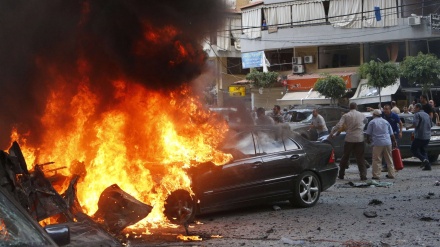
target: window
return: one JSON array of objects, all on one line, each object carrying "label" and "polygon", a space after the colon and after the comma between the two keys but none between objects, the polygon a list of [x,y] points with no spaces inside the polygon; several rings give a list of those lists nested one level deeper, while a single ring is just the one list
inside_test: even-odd
[{"label": "window", "polygon": [[292,65],[293,49],[285,49],[281,50],[271,51],[266,51],[265,54],[270,64],[270,71],[289,71],[292,69]]},{"label": "window", "polygon": [[373,60],[377,61],[377,60],[385,62],[391,61],[396,62],[402,62],[406,54],[405,53],[405,42],[394,42],[390,43],[372,43],[364,44],[364,51],[363,49],[364,57],[364,61],[365,63]]},{"label": "window", "polygon": [[234,160],[248,157],[255,156],[255,149],[254,142],[252,134],[248,132],[243,132],[245,133],[240,133],[230,138],[228,138],[228,142],[224,145],[222,149],[224,152],[232,154],[234,158]]},{"label": "window", "polygon": [[242,59],[239,57],[228,57],[227,60],[227,73],[230,74],[248,74],[250,71],[250,69],[243,69],[242,66]]},{"label": "window", "polygon": [[410,41],[409,44],[409,56],[417,56],[418,53],[421,52],[425,54],[429,53],[428,52],[428,42],[425,40],[421,40],[417,41]]},{"label": "window", "polygon": [[351,67],[356,67],[360,65],[360,45],[357,44],[353,45],[329,46],[323,46],[318,48],[319,53],[318,54],[319,69],[328,68]]},{"label": "window", "polygon": [[273,153],[285,151],[284,145],[281,138],[280,137],[275,131],[259,131],[257,134],[257,139],[261,150],[259,151],[265,154]]},{"label": "window", "polygon": [[294,141],[288,138],[287,137],[284,141],[285,146],[286,150],[296,150],[300,148]]}]

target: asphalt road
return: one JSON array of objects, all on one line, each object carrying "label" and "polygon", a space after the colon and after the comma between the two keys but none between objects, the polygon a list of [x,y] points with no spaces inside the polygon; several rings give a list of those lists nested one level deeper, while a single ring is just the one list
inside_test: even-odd
[{"label": "asphalt road", "polygon": [[[433,171],[422,171],[419,167],[419,163],[409,159],[404,162],[405,168],[397,173],[396,179],[392,180],[385,178],[386,172],[382,174],[381,182],[391,182],[392,184],[386,187],[371,186],[363,187],[355,187],[348,184],[363,185],[359,178],[356,164],[350,166],[346,173],[348,179],[338,180],[336,184],[321,194],[321,198],[315,207],[304,209],[293,208],[286,202],[282,202],[197,217],[197,224],[190,225],[190,235],[199,236],[202,241],[185,241],[177,240],[177,234],[185,234],[184,227],[152,230],[153,235],[144,235],[139,238],[130,240],[127,246],[354,246],[440,246],[440,186],[436,185],[436,181],[440,179],[440,165],[437,161],[432,167]],[[371,179],[371,167],[368,171],[368,178]]]}]

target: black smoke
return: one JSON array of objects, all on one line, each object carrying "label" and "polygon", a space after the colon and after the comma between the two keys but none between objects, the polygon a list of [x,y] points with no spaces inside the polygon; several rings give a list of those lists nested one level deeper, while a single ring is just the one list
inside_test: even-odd
[{"label": "black smoke", "polygon": [[[110,82],[117,79],[126,79],[140,83],[153,90],[173,90],[202,73],[205,58],[200,44],[205,37],[209,37],[209,32],[218,28],[225,10],[223,3],[219,0],[99,0],[1,0],[0,5],[0,144],[3,148],[9,140],[10,129],[14,125],[25,130],[36,132],[42,127],[39,121],[44,109],[48,93],[53,86],[52,76],[48,75],[49,71],[57,71],[68,79],[77,75],[77,81],[86,76],[90,81],[94,90],[110,94]],[[152,42],[145,39],[145,26],[146,22],[153,29],[161,30],[172,25],[179,32],[169,40],[160,38]],[[179,58],[178,45],[184,46],[190,55],[184,59]],[[82,58],[87,62],[87,67],[84,71],[78,70],[78,63]]]}]

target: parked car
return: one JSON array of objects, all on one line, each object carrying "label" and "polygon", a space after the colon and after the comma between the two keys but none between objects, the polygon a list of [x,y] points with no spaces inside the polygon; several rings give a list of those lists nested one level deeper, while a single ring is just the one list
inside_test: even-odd
[{"label": "parked car", "polygon": [[285,129],[275,126],[270,129],[257,127],[232,133],[230,133],[222,147],[223,152],[232,154],[233,160],[223,166],[216,166],[212,163],[202,164],[187,171],[192,181],[191,187],[193,194],[184,190],[178,190],[171,193],[166,200],[164,213],[172,223],[185,224],[193,220],[195,214],[202,214],[275,201],[288,200],[294,205],[300,207],[313,207],[317,202],[321,193],[335,183],[338,170],[333,158],[333,150],[330,145],[308,141],[297,134]]},{"label": "parked car", "polygon": [[349,109],[337,106],[330,106],[308,105],[300,105],[302,106],[297,106],[292,109],[288,110],[287,114],[291,114],[291,119],[288,123],[291,130],[297,132],[302,136],[307,139],[312,141],[316,141],[318,139],[318,135],[315,129],[308,131],[313,117],[312,113],[314,109],[318,109],[319,113],[324,119],[329,130],[338,123],[342,115],[348,112]]},{"label": "parked car", "polygon": [[[402,122],[404,127],[402,133],[402,137],[399,141],[399,147],[402,159],[407,158],[413,157],[412,153],[410,149],[411,145],[411,134],[415,130],[413,129],[406,130],[406,126],[407,127],[412,125],[414,114],[405,114],[401,113],[403,114],[398,114]],[[433,126],[431,129],[431,137],[430,141],[426,150],[428,154],[428,158],[431,163],[437,160],[440,154],[440,126]],[[329,138],[328,135],[321,137],[318,141],[331,144],[334,149],[336,159],[342,158],[345,135],[345,132],[341,132],[339,136],[334,136],[333,138]],[[367,160],[371,161],[372,154],[372,150],[371,145],[365,143],[365,153],[364,155]],[[369,113],[364,113],[369,121],[371,120],[373,114]],[[365,128],[366,129],[368,125],[366,125]]]}]

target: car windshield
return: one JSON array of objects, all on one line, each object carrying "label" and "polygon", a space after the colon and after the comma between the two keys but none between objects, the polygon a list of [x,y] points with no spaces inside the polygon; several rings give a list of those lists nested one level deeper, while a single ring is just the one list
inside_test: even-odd
[{"label": "car windshield", "polygon": [[288,113],[292,115],[291,120],[291,122],[296,122],[307,123],[311,122],[312,116],[312,111],[301,111],[297,110],[299,111],[291,111]]},{"label": "car windshield", "polygon": [[53,244],[53,243],[46,239],[46,237],[37,229],[37,225],[32,224],[26,217],[4,194],[0,192],[0,246],[49,246]]}]

